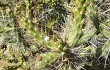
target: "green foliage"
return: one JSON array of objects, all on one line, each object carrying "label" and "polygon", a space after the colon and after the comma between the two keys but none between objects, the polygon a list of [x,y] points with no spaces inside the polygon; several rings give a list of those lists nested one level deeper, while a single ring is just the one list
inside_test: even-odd
[{"label": "green foliage", "polygon": [[[2,68],[9,70],[13,69],[30,70],[43,69],[54,70],[52,69],[59,70],[76,70],[85,69],[90,70],[88,69],[94,70],[93,66],[97,66],[97,60],[100,56],[103,58],[108,59],[109,57],[109,49],[110,45],[109,41],[110,35],[110,26],[109,19],[110,17],[107,15],[110,15],[109,10],[104,11],[104,9],[108,9],[110,8],[108,5],[109,1],[105,1],[85,0],[22,0],[15,0],[9,1],[11,0],[0,1],[0,22],[0,37],[3,37],[4,42],[1,47],[1,44],[0,47],[0,61],[3,61],[7,63],[7,66],[3,66]],[[108,4],[102,4],[103,2],[107,3]]]}]

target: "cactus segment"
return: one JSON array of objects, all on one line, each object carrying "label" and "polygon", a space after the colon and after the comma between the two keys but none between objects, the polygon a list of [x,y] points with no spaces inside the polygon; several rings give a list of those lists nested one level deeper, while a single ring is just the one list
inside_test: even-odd
[{"label": "cactus segment", "polygon": [[110,51],[110,40],[108,40],[102,48],[102,52],[101,56],[106,58],[107,59],[110,52],[109,49]]},{"label": "cactus segment", "polygon": [[41,61],[37,61],[37,67],[38,69],[42,68],[46,68],[44,67],[51,65],[51,63],[52,63],[58,58],[61,56],[59,53],[53,53],[52,52],[48,53],[40,54],[41,59],[42,57]]},{"label": "cactus segment", "polygon": [[90,46],[83,48],[83,49],[80,54],[81,57],[90,56],[91,54],[91,58],[96,52],[96,48],[92,46]]},{"label": "cactus segment", "polygon": [[87,30],[85,28],[86,33],[82,35],[82,36],[78,42],[77,45],[78,43],[78,45],[86,42],[95,35],[96,31],[97,31],[95,27],[91,27],[91,29]]},{"label": "cactus segment", "polygon": [[[61,42],[57,41],[59,42],[56,42],[48,37],[45,33],[39,31],[37,26],[36,28],[33,24],[33,21],[32,21],[30,13],[31,15],[30,11],[31,13],[31,7],[32,9],[31,4],[32,6],[32,1],[30,0],[25,0],[26,6],[26,18],[24,18],[21,20],[23,23],[23,24],[25,27],[29,32],[29,33],[33,35],[35,39],[38,43],[38,44],[42,44],[46,47],[53,50],[59,50],[58,45],[62,46],[61,45]],[[47,38],[48,38],[48,39],[47,40]]]},{"label": "cactus segment", "polygon": [[110,28],[104,24],[100,24],[100,30],[102,34],[108,38],[110,38]]},{"label": "cactus segment", "polygon": [[85,24],[84,23],[85,19],[84,21],[85,17],[85,15],[87,8],[91,2],[91,0],[90,1],[86,0],[79,0],[77,1],[76,1],[75,5],[75,9],[73,13],[74,13],[74,19],[72,31],[71,32],[69,37],[68,35],[68,40],[69,46],[75,46],[76,45],[78,41],[81,37],[83,33],[82,29],[83,29]]}]

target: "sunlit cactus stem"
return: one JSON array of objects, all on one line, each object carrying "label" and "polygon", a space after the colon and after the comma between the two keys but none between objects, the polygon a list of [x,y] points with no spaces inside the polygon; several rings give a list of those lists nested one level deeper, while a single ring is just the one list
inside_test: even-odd
[{"label": "sunlit cactus stem", "polygon": [[85,21],[85,15],[87,8],[90,4],[92,1],[90,0],[77,0],[75,3],[75,7],[73,11],[74,15],[73,27],[70,35],[68,38],[69,47],[70,46],[75,46],[80,38],[81,38],[81,36],[83,33],[82,28],[83,30],[85,23],[84,25]]},{"label": "sunlit cactus stem", "polygon": [[44,33],[39,31],[38,27],[36,25],[36,28],[33,24],[33,22],[31,18],[31,13],[30,12],[32,11],[32,7],[31,4],[32,6],[32,1],[30,0],[25,0],[26,6],[26,17],[22,17],[24,18],[21,20],[23,24],[29,33],[34,36],[34,37],[38,44],[42,44],[46,47],[53,50],[58,51],[62,50],[63,48],[62,44],[60,40],[56,42],[52,39],[49,39],[51,38]]}]

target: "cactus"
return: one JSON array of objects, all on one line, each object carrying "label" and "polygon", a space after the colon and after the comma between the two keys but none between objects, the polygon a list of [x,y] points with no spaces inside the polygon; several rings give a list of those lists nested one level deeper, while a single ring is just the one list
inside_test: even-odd
[{"label": "cactus", "polygon": [[83,48],[84,49],[80,52],[80,56],[83,57],[87,56],[92,57],[96,55],[94,55],[96,52],[96,48],[92,46],[90,46]]},{"label": "cactus", "polygon": [[110,49],[110,40],[108,40],[104,45],[102,48],[102,52],[101,57],[104,57],[107,61],[110,51],[109,52]]},{"label": "cactus", "polygon": [[[77,43],[78,45],[84,43],[85,43],[90,39],[96,34],[96,28],[94,27],[92,27],[88,30],[85,29],[85,33],[83,33],[82,37],[80,39]],[[87,31],[87,32],[86,33],[86,31]]]},{"label": "cactus", "polygon": [[108,38],[110,38],[110,31],[109,27],[105,24],[100,24],[100,30],[102,34]]},{"label": "cactus", "polygon": [[[101,48],[102,52],[101,57],[104,57],[107,61],[110,51],[109,52],[110,48],[109,50],[110,46],[110,40],[108,39],[107,42],[106,41],[102,48],[102,50]],[[103,24],[100,24],[100,30],[103,35],[107,38],[109,38],[110,38],[110,30],[108,25],[107,27],[107,23]],[[106,64],[106,61],[105,62]]]},{"label": "cactus", "polygon": [[[9,47],[4,49],[2,52],[0,47],[1,54],[0,58],[5,58],[1,56],[5,56],[2,54],[5,54],[8,61],[12,61],[17,58],[18,61],[13,65],[6,68],[9,69],[13,69],[19,67],[23,68],[23,70],[27,69],[32,70],[37,70],[35,69],[41,70],[46,68],[53,67],[52,65],[55,63],[55,67],[57,65],[59,66],[53,68],[61,70],[73,70],[77,69],[78,70],[83,69],[83,67],[88,68],[85,66],[88,66],[92,64],[88,62],[92,62],[91,58],[94,58],[95,54],[97,54],[97,45],[91,43],[92,39],[96,37],[104,36],[105,37],[101,39],[108,39],[110,38],[110,31],[109,26],[110,28],[110,22],[104,23],[101,22],[105,21],[101,18],[107,19],[103,17],[102,12],[99,16],[99,13],[96,12],[101,12],[98,10],[100,9],[95,6],[95,2],[99,2],[98,1],[90,0],[22,0],[12,0],[12,4],[11,1],[10,1],[5,4],[5,2],[3,3],[0,2],[0,9],[4,10],[6,11],[2,11],[3,14],[2,14],[3,20],[5,20],[3,15],[6,14],[7,16],[8,14],[8,18],[6,16],[6,19],[12,19],[12,24],[8,22],[5,23],[9,23],[5,26],[7,27],[0,27],[0,34],[5,32],[7,36],[9,34],[13,34],[13,32],[17,33],[17,40],[15,44],[15,40],[12,42],[6,42],[6,44],[9,43],[14,43],[13,46],[21,46],[19,47],[11,47],[9,50],[11,51],[8,53],[13,53],[10,55],[6,55],[7,52]],[[109,50],[109,40],[104,44],[105,40],[102,42],[104,43],[99,46],[102,46],[102,57],[108,58]],[[24,40],[29,40],[28,44],[29,43],[32,43],[31,45],[29,44],[29,47],[25,47],[28,45],[22,45],[22,44]],[[33,46],[38,46],[37,47],[37,51],[36,48]],[[35,44],[33,45],[33,40]],[[37,54],[40,54],[36,57],[36,56]],[[61,62],[56,62],[57,60]],[[19,50],[23,49],[23,51]],[[5,24],[4,21],[2,22]],[[20,36],[23,35],[24,37]],[[27,39],[25,38],[30,37]],[[58,26],[58,27],[55,26],[59,25]],[[1,10],[0,13],[1,14]]]},{"label": "cactus", "polygon": [[44,68],[49,65],[51,65],[51,63],[55,62],[55,60],[59,58],[61,55],[58,53],[53,53],[52,52],[48,53],[40,54],[41,60],[39,62],[37,59],[37,68],[40,68],[38,69],[43,68]]},{"label": "cactus", "polygon": [[85,25],[84,23],[85,19],[84,21],[85,17],[85,13],[88,6],[92,1],[92,0],[87,1],[89,0],[79,0],[77,1],[76,1],[75,5],[75,9],[73,10],[74,12],[74,20],[72,24],[73,28],[72,26],[72,30],[68,37],[68,42],[69,46],[75,46],[81,37],[81,36],[83,33],[82,29],[83,29]]},{"label": "cactus", "polygon": [[53,50],[58,50],[56,51],[61,50],[57,47],[60,46],[61,49],[62,45],[59,43],[61,43],[60,39],[58,42],[54,42],[56,41],[50,39],[45,33],[39,31],[37,27],[34,26],[31,18],[30,19],[31,15],[28,14],[30,14],[31,6],[30,1],[26,1],[26,7],[27,11],[26,9],[27,14],[26,15],[27,17],[22,19],[22,21],[25,27],[29,32],[30,33],[31,33],[39,44],[43,44],[44,46]]}]

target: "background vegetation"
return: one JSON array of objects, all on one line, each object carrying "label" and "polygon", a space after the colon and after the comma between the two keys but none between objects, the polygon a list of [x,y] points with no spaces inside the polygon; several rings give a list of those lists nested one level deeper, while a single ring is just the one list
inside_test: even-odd
[{"label": "background vegetation", "polygon": [[110,1],[108,0],[0,0],[0,70],[109,70],[110,66],[109,56],[110,48]]}]

